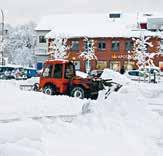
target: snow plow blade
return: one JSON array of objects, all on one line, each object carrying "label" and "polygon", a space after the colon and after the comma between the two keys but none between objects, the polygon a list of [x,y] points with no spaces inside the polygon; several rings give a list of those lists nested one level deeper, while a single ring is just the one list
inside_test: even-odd
[{"label": "snow plow blade", "polygon": [[116,92],[123,86],[121,84],[114,82],[110,79],[106,80],[103,80],[103,84],[105,89],[107,89],[106,93],[105,94],[105,99],[107,99],[111,92]]},{"label": "snow plow blade", "polygon": [[111,92],[116,92],[123,86],[120,84],[112,81],[112,79],[105,79],[97,78],[99,79],[94,79],[92,84],[94,84],[93,87],[95,89],[97,89],[97,91],[106,90],[105,97],[105,99],[109,96]]}]

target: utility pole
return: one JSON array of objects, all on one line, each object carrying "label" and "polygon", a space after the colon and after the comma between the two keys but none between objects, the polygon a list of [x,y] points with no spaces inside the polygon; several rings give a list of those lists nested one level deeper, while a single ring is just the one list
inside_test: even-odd
[{"label": "utility pole", "polygon": [[4,46],[3,48],[4,44],[3,46],[4,38],[4,14],[2,8],[1,10],[2,18],[1,31],[2,31],[1,34],[2,35],[1,40],[1,45],[2,43],[1,47],[2,45],[1,50],[1,51],[2,55],[1,53],[2,61],[2,65],[4,65]]}]

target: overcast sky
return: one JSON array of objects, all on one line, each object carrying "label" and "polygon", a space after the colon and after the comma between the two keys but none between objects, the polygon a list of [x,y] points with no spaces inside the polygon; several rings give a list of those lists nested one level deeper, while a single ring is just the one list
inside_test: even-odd
[{"label": "overcast sky", "polygon": [[[5,22],[12,24],[22,24],[33,20],[37,23],[42,16],[50,14],[71,13],[104,13],[112,11],[131,12],[151,12],[155,11],[159,12],[163,12],[163,0],[0,0],[0,7],[3,11],[5,15]],[[1,21],[1,16],[0,19]]]}]

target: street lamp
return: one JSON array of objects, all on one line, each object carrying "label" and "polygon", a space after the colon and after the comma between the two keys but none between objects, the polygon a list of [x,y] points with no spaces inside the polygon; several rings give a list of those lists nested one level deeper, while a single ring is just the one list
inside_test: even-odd
[{"label": "street lamp", "polygon": [[2,47],[1,48],[2,56],[1,54],[2,58],[2,65],[4,65],[4,60],[3,56],[4,58],[3,54],[4,56],[3,52],[3,48],[4,44],[3,46],[4,36],[4,14],[2,8],[1,10],[2,18],[1,31],[2,31],[1,34],[2,32],[1,36],[2,34],[1,41],[2,46],[1,44]]}]

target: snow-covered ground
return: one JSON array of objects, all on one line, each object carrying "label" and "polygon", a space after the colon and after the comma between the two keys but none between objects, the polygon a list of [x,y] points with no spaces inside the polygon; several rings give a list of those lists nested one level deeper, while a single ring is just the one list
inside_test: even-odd
[{"label": "snow-covered ground", "polygon": [[151,84],[140,82],[133,82],[116,73],[114,76],[119,82],[123,82],[123,86],[118,92],[114,92],[106,99],[104,99],[105,91],[101,91],[97,100],[83,99],[83,100],[66,96],[49,96],[42,93],[30,91],[21,91],[18,86],[21,81],[0,81],[0,156],[55,156],[91,156],[123,156],[161,156],[163,152],[158,144],[161,144],[161,138],[163,138],[163,133],[160,132],[163,130],[163,116],[161,116],[161,108],[163,111],[163,80],[157,84]]}]

